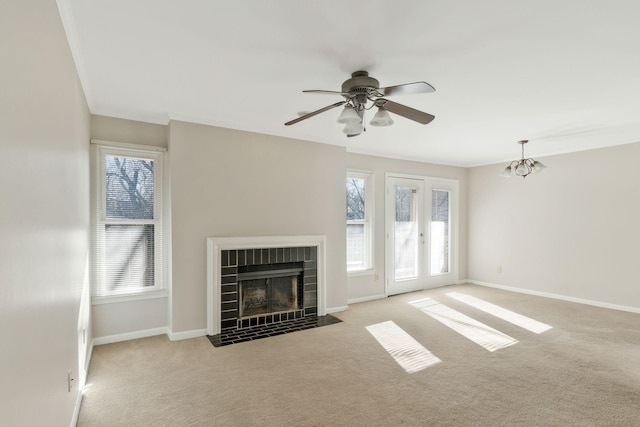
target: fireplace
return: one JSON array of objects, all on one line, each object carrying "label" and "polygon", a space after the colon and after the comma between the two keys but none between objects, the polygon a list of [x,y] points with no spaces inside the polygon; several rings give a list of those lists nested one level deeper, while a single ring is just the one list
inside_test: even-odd
[{"label": "fireplace", "polygon": [[323,266],[324,256],[324,236],[294,236],[293,237],[247,238],[208,238],[208,335],[213,335],[250,329],[313,317],[325,315]]}]

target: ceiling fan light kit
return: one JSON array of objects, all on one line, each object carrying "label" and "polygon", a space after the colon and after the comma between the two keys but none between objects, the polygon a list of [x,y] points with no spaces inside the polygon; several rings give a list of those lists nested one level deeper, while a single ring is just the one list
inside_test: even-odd
[{"label": "ceiling fan light kit", "polygon": [[524,146],[529,140],[522,140],[517,142],[522,146],[522,154],[520,160],[515,160],[508,164],[504,170],[500,175],[502,177],[509,178],[514,175],[523,177],[524,178],[533,173],[538,173],[547,167],[540,162],[533,159],[524,157]]},{"label": "ceiling fan light kit", "polygon": [[430,123],[435,117],[430,114],[387,100],[384,96],[435,92],[434,88],[426,82],[417,82],[381,88],[377,79],[370,77],[366,71],[357,71],[352,74],[351,78],[342,83],[341,92],[324,90],[306,90],[302,92],[342,95],[346,99],[336,103],[304,115],[285,123],[286,126],[292,125],[306,119],[339,106],[344,106],[337,122],[345,125],[343,132],[349,137],[357,136],[365,131],[364,122],[364,112],[377,106],[377,112],[369,123],[373,126],[389,126],[394,123],[389,112],[399,115],[422,124]]}]

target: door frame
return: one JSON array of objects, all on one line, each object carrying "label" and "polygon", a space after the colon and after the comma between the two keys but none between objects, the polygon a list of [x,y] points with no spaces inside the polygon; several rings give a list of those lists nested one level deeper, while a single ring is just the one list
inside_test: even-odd
[{"label": "door frame", "polygon": [[[401,173],[386,172],[385,177],[385,210],[384,230],[385,240],[385,295],[389,296],[389,285],[393,272],[393,260],[394,252],[389,235],[392,230],[388,229],[390,211],[389,210],[389,194],[390,190],[389,179],[394,178],[422,180],[424,188],[423,205],[423,227],[425,235],[425,241],[423,253],[422,265],[424,272],[422,289],[428,289],[458,283],[459,277],[459,180],[453,179]],[[431,211],[431,192],[435,189],[451,190],[450,211],[450,272],[432,276],[430,272],[430,253],[431,235],[430,231]]]}]

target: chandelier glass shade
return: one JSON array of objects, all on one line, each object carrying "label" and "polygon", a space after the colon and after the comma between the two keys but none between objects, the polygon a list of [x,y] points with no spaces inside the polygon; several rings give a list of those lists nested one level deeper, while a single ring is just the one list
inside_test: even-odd
[{"label": "chandelier glass shade", "polygon": [[358,118],[358,120],[347,123],[344,129],[343,130],[344,133],[348,135],[355,135],[359,134],[364,131],[364,127],[362,121]]},{"label": "chandelier glass shade", "polygon": [[389,126],[394,123],[390,115],[387,110],[382,107],[378,107],[378,111],[377,111],[372,119],[369,124],[373,126]]},{"label": "chandelier glass shade", "polygon": [[524,157],[524,146],[529,140],[523,140],[518,142],[522,148],[522,155],[520,160],[515,160],[508,164],[500,175],[501,177],[509,178],[514,175],[526,178],[529,174],[541,172],[546,166],[540,162],[533,159]]},{"label": "chandelier glass shade", "polygon": [[344,124],[348,124],[357,121],[361,121],[360,117],[351,104],[346,104],[340,115],[337,120],[337,123]]}]

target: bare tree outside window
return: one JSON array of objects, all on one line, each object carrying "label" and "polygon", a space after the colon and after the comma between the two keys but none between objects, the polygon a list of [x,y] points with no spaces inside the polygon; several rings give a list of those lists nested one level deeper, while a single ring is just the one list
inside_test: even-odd
[{"label": "bare tree outside window", "polygon": [[348,176],[346,182],[346,208],[347,230],[347,271],[364,270],[370,266],[370,252],[369,221],[366,210],[366,186],[367,179],[357,176]]},{"label": "bare tree outside window", "polygon": [[143,160],[134,158],[106,156],[106,175],[105,179],[106,191],[106,217],[113,219],[154,219],[154,165],[152,160]]},{"label": "bare tree outside window", "polygon": [[347,220],[361,220],[365,219],[365,180],[357,178],[348,178],[346,184],[346,194]]},{"label": "bare tree outside window", "polygon": [[416,190],[413,188],[396,187],[396,222],[411,222],[415,221],[415,206]]}]

